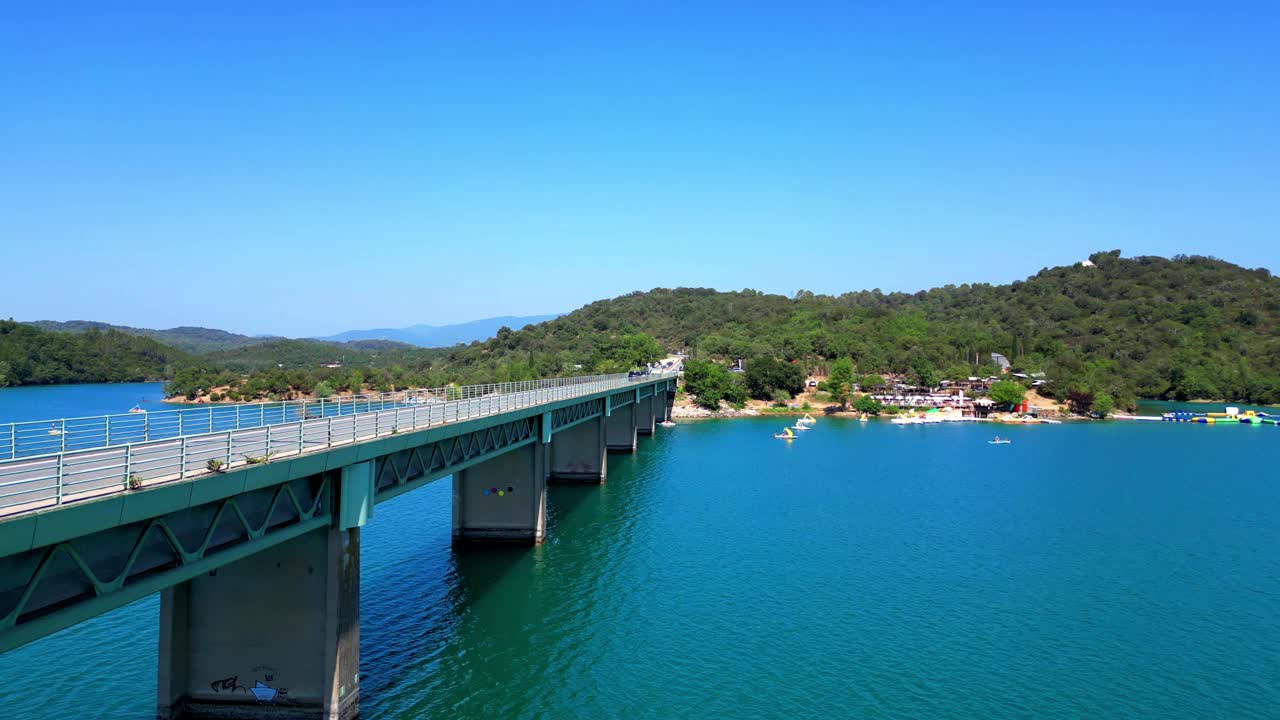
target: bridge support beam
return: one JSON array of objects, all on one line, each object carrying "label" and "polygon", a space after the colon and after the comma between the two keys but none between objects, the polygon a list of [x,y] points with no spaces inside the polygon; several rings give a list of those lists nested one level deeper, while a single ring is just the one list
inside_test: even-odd
[{"label": "bridge support beam", "polygon": [[536,440],[453,474],[453,544],[488,543],[515,543],[538,544],[544,539],[546,519],[546,445]]},{"label": "bridge support beam", "polygon": [[606,419],[606,445],[608,452],[623,453],[632,453],[636,451],[637,435],[637,405],[633,402],[619,408],[612,408],[611,413]]},{"label": "bridge support beam", "polygon": [[671,420],[676,396],[674,392],[669,392],[663,391],[655,398],[660,404],[661,413],[660,422],[666,422]]},{"label": "bridge support beam", "polygon": [[603,415],[558,432],[554,435],[548,449],[549,459],[548,465],[550,481],[565,483],[604,483],[607,475],[606,450],[606,419]]},{"label": "bridge support beam", "polygon": [[638,435],[652,436],[655,430],[655,420],[657,413],[657,407],[658,399],[655,395],[641,399],[637,403],[637,413],[636,417],[637,431]]},{"label": "bridge support beam", "polygon": [[157,718],[161,720],[253,718],[344,720],[357,717],[359,689],[359,621],[360,531],[322,528],[162,591],[161,598]]}]

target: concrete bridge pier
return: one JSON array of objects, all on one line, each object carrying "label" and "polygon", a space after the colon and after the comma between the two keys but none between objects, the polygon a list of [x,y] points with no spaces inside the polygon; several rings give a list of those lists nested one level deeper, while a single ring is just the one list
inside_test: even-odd
[{"label": "concrete bridge pier", "polygon": [[666,422],[671,420],[676,396],[675,391],[669,392],[664,391],[654,398],[659,404],[661,413],[660,422]]},{"label": "concrete bridge pier", "polygon": [[637,445],[637,404],[633,402],[619,408],[612,408],[610,414],[605,418],[606,428],[606,445],[608,452],[621,453],[635,453]]},{"label": "concrete bridge pier", "polygon": [[637,403],[637,431],[638,435],[652,436],[655,430],[656,417],[658,413],[657,409],[658,399],[656,396],[650,396],[639,400]]},{"label": "concrete bridge pier", "polygon": [[548,450],[549,457],[548,466],[550,481],[564,483],[586,483],[591,484],[604,483],[607,475],[606,448],[607,418],[600,416],[561,431],[554,435]]},{"label": "concrete bridge pier", "polygon": [[345,530],[329,527],[312,531],[161,591],[157,716],[160,720],[254,718],[301,720],[346,720],[357,717],[359,692],[359,628],[360,528]]},{"label": "concrete bridge pier", "polygon": [[524,445],[453,474],[453,544],[486,543],[514,543],[537,544],[544,540],[546,519],[547,445],[535,439]]}]

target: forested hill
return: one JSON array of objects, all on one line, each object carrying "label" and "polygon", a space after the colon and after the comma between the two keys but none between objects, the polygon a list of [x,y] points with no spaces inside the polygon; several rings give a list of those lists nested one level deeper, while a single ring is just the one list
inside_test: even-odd
[{"label": "forested hill", "polygon": [[706,289],[659,289],[596,302],[560,318],[453,352],[448,360],[454,371],[474,375],[483,366],[557,358],[590,363],[622,335],[647,332],[669,350],[687,349],[698,356],[727,359],[768,356],[819,361],[850,356],[861,373],[927,371],[955,375],[990,369],[990,352],[1004,353],[1020,369],[1046,372],[1056,395],[1073,388],[1108,392],[1126,405],[1138,397],[1221,398],[1280,403],[1280,282],[1264,269],[1250,270],[1212,258],[1193,256],[1120,258],[1116,251],[1092,255],[1090,263],[1043,270],[1026,280],[1006,285],[969,284],[913,293],[850,292],[833,298],[801,291],[791,298],[752,291],[722,292]]},{"label": "forested hill", "polygon": [[50,332],[26,324],[0,320],[0,387],[16,385],[100,382],[131,382],[163,379],[172,376],[175,365],[189,361],[187,354],[148,338],[110,330],[91,329],[75,333]]},{"label": "forested hill", "polygon": [[131,335],[143,336],[188,353],[198,354],[245,347],[270,341],[275,338],[246,336],[217,329],[186,326],[159,330],[115,325],[93,321],[75,320],[66,322],[54,321],[33,321],[26,324],[45,330],[67,333],[84,332],[90,330],[108,331],[112,330]]},{"label": "forested hill", "polygon": [[211,387],[238,385],[234,398],[280,396],[324,383],[335,390],[515,380],[566,374],[617,371],[680,349],[710,359],[775,357],[819,367],[843,356],[852,359],[860,373],[906,373],[918,379],[992,373],[991,352],[1002,353],[1026,373],[1045,372],[1049,391],[1062,398],[1070,390],[1105,392],[1127,407],[1140,397],[1225,399],[1280,404],[1280,282],[1264,269],[1246,269],[1216,259],[1196,256],[1122,258],[1116,251],[1092,255],[1089,263],[1043,270],[1026,280],[1004,285],[953,285],[912,294],[859,291],[831,297],[801,291],[791,298],[752,291],[722,292],[706,289],[657,289],[596,302],[564,316],[519,330],[501,329],[492,340],[432,351],[382,340],[345,344],[277,339],[191,357],[150,340],[113,331],[51,333],[11,321],[0,326],[0,384],[104,381],[173,376],[176,364],[183,367],[182,381],[172,383],[173,391],[191,395]]},{"label": "forested hill", "polygon": [[387,340],[356,340],[342,343],[317,340],[293,339],[276,339],[251,346],[208,353],[200,358],[204,365],[241,372],[245,372],[280,367],[291,369],[315,368],[327,364],[341,364],[345,366],[361,367],[373,365],[380,356],[397,354],[426,355],[431,351],[421,350],[410,344]]}]

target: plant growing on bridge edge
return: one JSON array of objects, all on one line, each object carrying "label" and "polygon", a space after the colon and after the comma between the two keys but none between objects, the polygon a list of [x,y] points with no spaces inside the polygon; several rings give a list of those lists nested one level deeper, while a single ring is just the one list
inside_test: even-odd
[{"label": "plant growing on bridge edge", "polygon": [[248,464],[262,464],[267,462],[274,453],[268,452],[259,456],[242,455],[247,465]]},{"label": "plant growing on bridge edge", "polygon": [[218,459],[209,459],[206,464],[207,469],[212,472],[221,472],[225,465],[225,463]]},{"label": "plant growing on bridge edge", "polygon": [[141,488],[144,479],[139,475],[135,474],[130,474],[126,482],[126,487],[130,490],[135,490]]}]

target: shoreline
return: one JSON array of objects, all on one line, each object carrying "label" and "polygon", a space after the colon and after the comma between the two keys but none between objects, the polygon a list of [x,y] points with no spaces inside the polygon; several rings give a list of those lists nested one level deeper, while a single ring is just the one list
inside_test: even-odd
[{"label": "shoreline", "polygon": [[[794,400],[809,403],[809,410],[798,407],[777,408],[767,401],[749,400],[743,409],[735,409],[723,403],[718,411],[711,411],[694,405],[683,392],[672,409],[670,417],[674,420],[725,419],[744,417],[761,417],[796,418],[809,414],[815,417],[858,418],[862,414],[855,410],[829,411],[827,403],[815,402],[811,393],[803,393]],[[212,406],[330,400],[335,402],[358,396],[350,391],[337,392],[319,399],[314,394],[292,391],[277,399],[261,398],[250,400],[231,400],[225,397],[226,388],[214,388],[191,399],[182,395],[161,397],[156,403],[175,409],[196,405],[208,405]],[[1270,410],[1280,410],[1280,404],[1262,404],[1236,400],[1196,399],[1181,401],[1141,398],[1138,403],[1165,403],[1206,407],[1215,405],[1224,408],[1234,406]],[[1098,419],[1065,413],[1063,405],[1032,392],[1027,397],[1028,404],[1036,409],[1054,411],[1053,419],[1064,421],[1081,421]],[[8,389],[68,387],[103,385],[113,386],[154,384],[163,381],[146,380],[137,382],[33,384],[4,387],[0,390]],[[1118,410],[1105,419],[1128,420],[1145,417],[1136,410]],[[884,413],[880,415],[870,415],[867,419],[886,419],[903,413]],[[209,398],[215,392],[225,395],[216,401]],[[908,412],[927,408],[911,408]]]},{"label": "shoreline", "polygon": [[[264,398],[257,398],[249,400],[232,400],[225,397],[229,388],[224,386],[210,389],[190,399],[183,395],[166,396],[162,399],[163,403],[179,405],[228,405],[262,403],[291,402],[305,401],[310,402],[317,402],[321,400],[337,400],[370,394],[378,391],[371,390],[360,393],[354,393],[350,391],[336,391],[322,398],[317,397],[312,393],[306,393],[299,391],[290,391],[283,396],[276,399]],[[212,400],[210,396],[215,393],[223,396],[217,400]]]},{"label": "shoreline", "polygon": [[[686,394],[681,393],[671,412],[671,419],[680,420],[715,419],[728,419],[744,417],[769,417],[790,418],[808,415],[841,418],[859,418],[862,413],[855,410],[827,410],[836,406],[815,400],[813,392],[804,392],[794,398],[792,402],[809,404],[808,410],[798,407],[775,408],[771,402],[750,399],[742,409],[735,409],[722,401],[719,410],[713,411],[695,405]],[[1103,419],[1069,413],[1065,404],[1032,391],[1027,394],[1026,401],[1029,407],[1043,413],[1040,417],[1062,422],[1110,420],[1158,419],[1160,415],[1150,416],[1139,415],[1140,409],[1117,410]],[[1200,406],[1240,406],[1244,408],[1273,409],[1280,410],[1280,404],[1273,405],[1214,399],[1201,399],[1182,401],[1140,398],[1137,403],[1193,404]],[[903,408],[901,412],[886,412],[879,415],[868,415],[868,419],[885,419],[931,409],[930,408]],[[1007,416],[1014,413],[991,413],[990,417],[965,419],[965,421],[985,421],[1000,424],[1020,424],[1017,420],[1010,422],[1000,420],[996,416]]]}]

